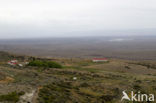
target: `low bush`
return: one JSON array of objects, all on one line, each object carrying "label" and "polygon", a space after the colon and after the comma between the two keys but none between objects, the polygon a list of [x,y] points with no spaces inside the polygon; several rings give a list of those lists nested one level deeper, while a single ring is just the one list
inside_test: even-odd
[{"label": "low bush", "polygon": [[125,66],[126,69],[132,69],[128,66]]},{"label": "low bush", "polygon": [[137,91],[141,90],[141,86],[136,84],[134,84],[133,87],[133,89],[137,90]]},{"label": "low bush", "polygon": [[19,101],[20,96],[24,95],[26,93],[22,92],[18,92],[20,93],[14,92],[10,92],[12,93],[9,93],[5,95],[0,95],[0,102],[2,102],[6,101],[15,103]]},{"label": "low bush", "polygon": [[51,84],[44,86],[43,87],[39,92],[39,98],[38,96],[39,103],[67,103],[68,99],[69,101],[70,96],[70,92],[68,87],[70,87],[70,85],[63,82],[62,83],[58,83],[57,85],[57,83]]},{"label": "low bush", "polygon": [[62,66],[60,64],[53,61],[45,61],[35,60],[30,62],[29,62],[28,66],[34,66],[41,67],[54,68],[62,68]]}]

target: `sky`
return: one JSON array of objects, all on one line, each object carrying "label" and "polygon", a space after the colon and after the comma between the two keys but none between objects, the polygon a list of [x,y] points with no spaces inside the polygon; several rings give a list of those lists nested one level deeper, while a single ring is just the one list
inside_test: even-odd
[{"label": "sky", "polygon": [[60,37],[81,36],[114,35],[138,35],[152,33],[152,34],[156,33],[155,31],[156,27],[156,0],[0,0],[0,38],[24,38],[47,37]]}]

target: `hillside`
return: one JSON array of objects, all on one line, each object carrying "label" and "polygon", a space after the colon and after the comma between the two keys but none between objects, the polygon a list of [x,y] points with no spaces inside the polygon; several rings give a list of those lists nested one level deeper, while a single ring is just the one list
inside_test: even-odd
[{"label": "hillside", "polygon": [[[19,56],[8,54],[10,53],[0,52],[0,59],[1,57],[0,66],[0,102],[8,102],[15,103],[13,102],[22,103],[80,103],[121,103],[122,91],[124,90],[137,92],[140,91],[143,93],[151,94],[156,94],[156,61],[136,61],[116,59],[109,59],[109,62],[97,63],[93,63],[90,59],[70,58],[58,58],[44,59],[44,61],[53,61],[61,64],[64,68],[54,68],[25,66],[21,67],[17,66],[11,66],[7,64],[8,60],[16,58],[20,62],[27,61],[31,61],[28,56],[23,56],[23,60],[20,59]],[[37,60],[42,58],[31,57]],[[129,103],[128,101],[124,103]]]}]

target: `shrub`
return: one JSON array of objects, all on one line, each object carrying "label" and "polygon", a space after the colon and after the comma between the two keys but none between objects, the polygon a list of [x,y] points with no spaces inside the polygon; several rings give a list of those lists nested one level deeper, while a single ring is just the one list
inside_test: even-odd
[{"label": "shrub", "polygon": [[38,96],[39,103],[65,103],[69,100],[70,96],[70,92],[68,87],[69,87],[71,86],[67,83],[62,82],[62,83],[51,84],[44,86],[43,87],[39,92],[39,98]]},{"label": "shrub", "polygon": [[126,69],[132,69],[128,66],[125,66]]},{"label": "shrub", "polygon": [[20,96],[24,95],[26,93],[22,92],[18,92],[20,93],[14,92],[10,92],[12,93],[9,93],[5,95],[0,95],[0,101],[2,102],[6,101],[10,102],[14,102],[15,103],[19,101]]},{"label": "shrub", "polygon": [[136,84],[133,86],[133,90],[134,89],[138,91],[141,89],[141,86]]},{"label": "shrub", "polygon": [[63,67],[59,64],[53,61],[46,61],[34,60],[35,61],[31,61],[28,65],[29,66],[34,66],[41,67],[54,68],[61,68]]},{"label": "shrub", "polygon": [[112,95],[104,95],[99,98],[102,99],[104,101],[102,103],[113,101],[112,100],[116,97]]}]

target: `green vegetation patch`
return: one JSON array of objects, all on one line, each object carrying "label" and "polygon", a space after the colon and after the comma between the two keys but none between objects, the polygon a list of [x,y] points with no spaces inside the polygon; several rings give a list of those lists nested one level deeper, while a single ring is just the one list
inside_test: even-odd
[{"label": "green vegetation patch", "polygon": [[6,101],[15,103],[19,101],[20,96],[24,95],[26,93],[22,92],[17,92],[19,93],[15,92],[10,92],[12,93],[9,93],[5,95],[0,95],[0,102],[2,102]]},{"label": "green vegetation patch", "polygon": [[62,64],[61,66],[60,64],[53,61],[45,61],[36,60],[29,62],[28,66],[35,66],[40,67],[53,68],[62,68]]}]

